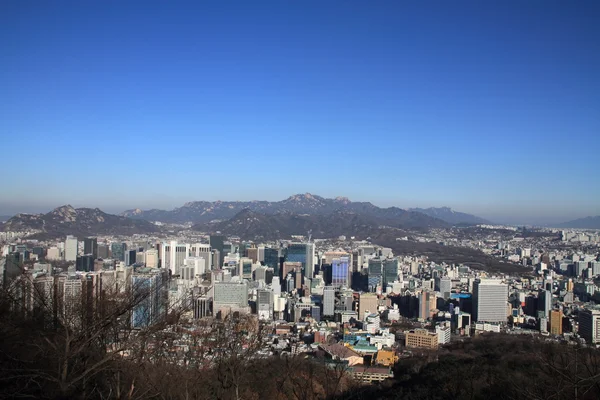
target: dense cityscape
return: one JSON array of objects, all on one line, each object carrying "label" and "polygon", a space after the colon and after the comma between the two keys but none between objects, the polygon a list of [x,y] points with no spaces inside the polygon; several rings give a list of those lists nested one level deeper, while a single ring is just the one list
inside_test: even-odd
[{"label": "dense cityscape", "polygon": [[300,1],[47,1],[7,0],[0,2],[0,134],[3,186],[0,192],[0,399],[99,400],[600,400],[600,6],[599,0],[491,1],[304,0]]},{"label": "dense cityscape", "polygon": [[[185,225],[172,225],[153,222],[167,228],[162,233],[127,236],[60,237],[53,239],[33,239],[39,230],[1,233],[3,290],[10,295],[10,310],[25,315],[37,315],[81,330],[90,314],[94,315],[108,302],[125,299],[131,306],[123,313],[119,328],[135,338],[150,333],[148,346],[156,349],[167,334],[170,345],[160,351],[174,365],[189,365],[194,348],[218,350],[220,342],[197,337],[210,326],[232,320],[255,327],[245,333],[244,342],[261,332],[259,344],[251,357],[309,357],[333,368],[340,368],[355,381],[370,384],[394,378],[394,365],[399,360],[482,335],[525,335],[543,340],[575,346],[600,347],[600,288],[599,231],[516,227],[483,224],[415,232],[409,237],[397,237],[389,248],[371,240],[341,235],[333,238],[313,238],[311,231],[271,241],[255,241],[209,232],[195,232]],[[484,265],[434,261],[409,246],[432,242],[447,248],[468,248],[500,262],[490,269]],[[119,357],[133,357],[133,349],[122,348]]]}]

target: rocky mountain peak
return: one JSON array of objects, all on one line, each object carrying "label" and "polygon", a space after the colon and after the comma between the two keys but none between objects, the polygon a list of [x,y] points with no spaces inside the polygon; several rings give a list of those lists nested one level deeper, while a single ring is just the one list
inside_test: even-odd
[{"label": "rocky mountain peak", "polygon": [[348,199],[350,198],[344,197],[338,196],[337,198],[336,196],[334,200],[338,202],[344,204],[348,204],[352,202]]},{"label": "rocky mountain peak", "polygon": [[64,205],[62,206],[57,208],[52,211],[51,214],[58,218],[64,221],[68,221],[71,222],[76,220],[77,218],[78,213],[76,209],[70,205]]}]

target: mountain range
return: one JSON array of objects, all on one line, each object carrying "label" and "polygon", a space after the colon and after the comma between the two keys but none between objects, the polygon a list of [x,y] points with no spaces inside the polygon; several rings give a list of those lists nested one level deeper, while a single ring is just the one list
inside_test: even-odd
[{"label": "mountain range", "polygon": [[47,238],[54,238],[69,235],[73,235],[81,237],[106,234],[119,235],[127,235],[156,232],[159,230],[157,226],[150,222],[142,220],[136,220],[106,213],[97,208],[74,208],[69,205],[64,205],[44,214],[17,214],[2,225],[2,231],[19,231],[36,230],[40,232],[34,237]]},{"label": "mountain range", "polygon": [[587,229],[600,229],[600,216],[591,216],[582,218],[566,222],[559,224],[554,227],[560,228],[564,228]]},{"label": "mountain range", "polygon": [[364,213],[345,210],[338,210],[325,214],[299,214],[286,211],[273,214],[260,213],[249,209],[244,209],[228,220],[213,222],[205,222],[194,225],[192,229],[204,232],[213,233],[218,232],[228,235],[234,235],[246,239],[260,238],[270,240],[281,238],[288,238],[293,235],[311,235],[315,238],[329,238],[341,236],[356,236],[364,239],[384,228],[391,228],[407,230],[421,230],[431,228],[442,228],[450,226],[443,221],[418,213],[409,212],[401,209],[389,210],[383,216],[375,213]]},{"label": "mountain range", "polygon": [[233,217],[244,210],[248,210],[267,215],[283,214],[288,213],[303,215],[328,215],[338,211],[354,213],[377,218],[385,219],[401,217],[413,227],[423,228],[430,227],[443,227],[449,224],[468,223],[486,223],[484,219],[468,214],[455,212],[448,208],[436,208],[406,210],[395,207],[383,208],[378,207],[369,202],[353,202],[344,197],[327,198],[307,193],[294,195],[284,200],[275,202],[265,201],[196,201],[187,203],[182,206],[169,211],[156,209],[146,210],[136,209],[124,211],[121,215],[130,218],[169,223],[192,223],[196,224],[209,222],[217,220],[224,221]]},{"label": "mountain range", "polygon": [[469,214],[455,211],[448,207],[442,207],[436,208],[432,207],[427,209],[419,208],[412,208],[408,210],[410,211],[419,212],[435,218],[437,218],[454,225],[463,224],[491,224],[491,222],[485,219]]}]

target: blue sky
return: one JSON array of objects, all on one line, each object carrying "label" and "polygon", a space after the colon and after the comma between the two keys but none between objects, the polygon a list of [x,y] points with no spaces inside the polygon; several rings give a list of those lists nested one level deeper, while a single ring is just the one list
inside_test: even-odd
[{"label": "blue sky", "polygon": [[160,2],[49,2],[5,1],[0,3],[0,137],[2,148],[4,188],[0,193],[0,214],[21,211],[44,211],[66,203],[118,211],[129,208],[171,208],[192,200],[279,200],[295,193],[309,192],[328,197],[343,196],[384,206],[446,206],[500,220],[555,221],[600,213],[600,1],[523,1],[516,2],[286,1],[276,1]]}]

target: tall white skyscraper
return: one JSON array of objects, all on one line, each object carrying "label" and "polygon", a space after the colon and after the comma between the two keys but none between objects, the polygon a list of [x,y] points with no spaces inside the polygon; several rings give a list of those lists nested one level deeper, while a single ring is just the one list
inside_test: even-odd
[{"label": "tall white skyscraper", "polygon": [[264,289],[259,289],[257,292],[257,299],[256,303],[258,318],[261,320],[271,320],[273,315],[273,309],[274,299],[272,290]]},{"label": "tall white skyscraper", "polygon": [[279,276],[274,276],[271,285],[274,293],[277,297],[280,293],[281,295],[281,284]]},{"label": "tall white skyscraper", "polygon": [[65,261],[76,261],[78,253],[78,242],[77,237],[76,237],[69,235],[66,237],[65,244],[64,257]]},{"label": "tall white skyscraper", "polygon": [[308,243],[307,246],[307,255],[306,272],[306,276],[312,279],[314,274],[315,258],[315,247],[314,243]]},{"label": "tall white skyscraper", "polygon": [[181,267],[184,266],[185,259],[186,259],[190,250],[189,245],[183,244],[178,244],[177,241],[172,241],[167,243],[163,243],[161,247],[161,253],[160,257],[162,264],[161,266],[171,270],[173,275],[179,275]]},{"label": "tall white skyscraper", "polygon": [[209,244],[201,243],[196,243],[189,246],[188,256],[205,258],[206,262],[206,270],[210,270],[212,266],[212,260],[211,249]]},{"label": "tall white skyscraper", "polygon": [[507,285],[496,279],[483,279],[475,281],[473,292],[473,315],[476,322],[506,322],[507,316],[507,308],[508,290]]},{"label": "tall white skyscraper", "polygon": [[335,309],[335,288],[331,286],[326,286],[323,291],[323,316],[333,316]]}]

